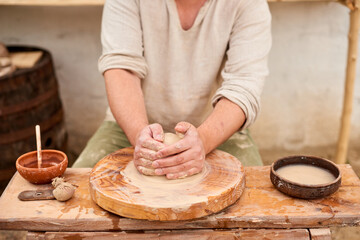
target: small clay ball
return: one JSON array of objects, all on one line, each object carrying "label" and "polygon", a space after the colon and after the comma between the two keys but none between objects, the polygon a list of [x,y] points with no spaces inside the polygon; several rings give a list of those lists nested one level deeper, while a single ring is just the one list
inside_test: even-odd
[{"label": "small clay ball", "polygon": [[53,194],[55,198],[59,201],[66,201],[70,199],[73,195],[75,191],[75,187],[71,184],[66,182],[62,182],[61,184],[56,187],[53,191]]},{"label": "small clay ball", "polygon": [[164,134],[164,139],[163,143],[167,145],[171,145],[177,142],[183,138],[184,137],[179,134],[167,133]]}]

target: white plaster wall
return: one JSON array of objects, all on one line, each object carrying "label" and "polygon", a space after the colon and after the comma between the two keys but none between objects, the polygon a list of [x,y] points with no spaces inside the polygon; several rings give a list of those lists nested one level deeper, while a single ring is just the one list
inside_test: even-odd
[{"label": "white plaster wall", "polygon": [[[291,150],[298,150],[305,147],[331,145],[337,141],[342,106],[347,50],[347,37],[349,22],[349,10],[338,3],[275,3],[270,5],[273,18],[273,45],[269,59],[270,75],[264,90],[262,112],[256,124],[253,128],[254,136],[262,148],[276,147]],[[356,85],[351,137],[353,142],[360,140],[360,63],[358,68]]]},{"label": "white plaster wall", "polygon": [[[342,104],[346,54],[347,49],[348,9],[336,3],[272,3],[270,7],[273,17],[273,46],[269,60],[270,74],[263,93],[262,110],[258,120],[252,128],[253,136],[261,149],[281,148],[289,150],[297,150],[307,147],[333,145],[337,139]],[[26,7],[0,6],[0,41],[9,44],[21,44],[36,45],[49,49],[53,56],[65,111],[71,150],[78,154],[103,119],[107,102],[103,80],[97,70],[97,59],[101,52],[100,40],[99,38],[102,7]],[[360,135],[360,65],[359,63],[356,84],[351,138],[353,143],[359,147]]]}]

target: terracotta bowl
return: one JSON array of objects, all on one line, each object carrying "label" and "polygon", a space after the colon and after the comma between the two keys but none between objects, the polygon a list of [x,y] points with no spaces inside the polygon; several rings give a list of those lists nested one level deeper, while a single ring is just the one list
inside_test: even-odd
[{"label": "terracotta bowl", "polygon": [[[323,158],[311,156],[290,156],[278,160],[273,163],[271,167],[270,176],[271,181],[275,187],[280,191],[290,196],[298,198],[307,199],[312,199],[321,198],[329,195],[337,191],[341,184],[341,174],[339,168],[332,162]],[[327,170],[334,175],[335,179],[334,181],[324,184],[310,185],[297,183],[286,179],[278,175],[276,171],[278,168],[292,164],[306,164],[316,166]]]},{"label": "terracotta bowl", "polygon": [[41,184],[50,183],[53,178],[57,177],[62,175],[66,169],[68,164],[68,159],[65,153],[57,150],[42,150],[42,168],[39,169],[37,166],[37,151],[29,152],[20,156],[16,162],[16,167],[20,175],[28,181],[35,184]]}]

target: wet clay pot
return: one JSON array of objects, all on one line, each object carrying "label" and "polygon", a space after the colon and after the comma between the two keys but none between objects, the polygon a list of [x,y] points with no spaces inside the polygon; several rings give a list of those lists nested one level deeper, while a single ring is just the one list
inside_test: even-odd
[{"label": "wet clay pot", "polygon": [[41,184],[50,183],[53,178],[60,176],[64,173],[67,167],[68,163],[68,159],[65,153],[57,150],[42,150],[42,167],[38,169],[37,162],[37,151],[29,152],[20,156],[16,162],[16,167],[20,175],[28,181],[35,184]]}]

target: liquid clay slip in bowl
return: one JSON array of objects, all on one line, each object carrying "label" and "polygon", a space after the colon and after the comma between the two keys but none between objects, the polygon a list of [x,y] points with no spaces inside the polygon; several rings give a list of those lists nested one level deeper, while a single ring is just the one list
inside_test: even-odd
[{"label": "liquid clay slip in bowl", "polygon": [[339,168],[332,162],[323,158],[311,156],[290,156],[278,160],[273,163],[270,172],[270,177],[271,181],[275,187],[277,189],[283,193],[293,197],[305,199],[313,199],[325,197],[337,191],[341,184],[341,174]]}]

